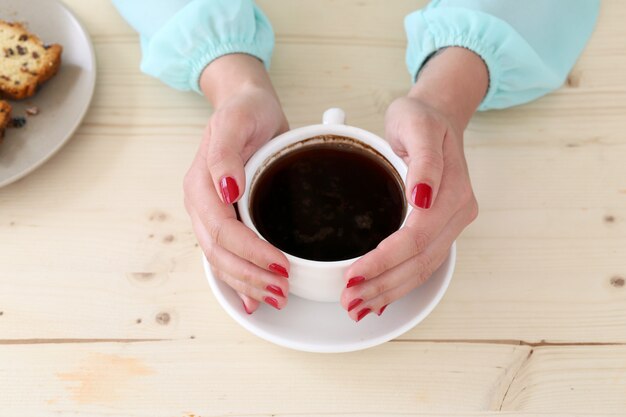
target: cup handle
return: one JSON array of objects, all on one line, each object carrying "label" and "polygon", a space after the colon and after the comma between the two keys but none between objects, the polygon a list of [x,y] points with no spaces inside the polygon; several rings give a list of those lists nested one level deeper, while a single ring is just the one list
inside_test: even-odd
[{"label": "cup handle", "polygon": [[344,125],[346,117],[345,113],[342,109],[338,108],[330,108],[324,112],[323,117],[323,124],[326,125],[333,124],[337,124]]}]

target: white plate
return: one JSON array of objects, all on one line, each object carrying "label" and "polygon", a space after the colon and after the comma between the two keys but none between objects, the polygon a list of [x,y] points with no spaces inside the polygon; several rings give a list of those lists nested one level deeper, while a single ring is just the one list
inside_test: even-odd
[{"label": "white plate", "polygon": [[40,110],[40,114],[34,117],[26,117],[27,125],[20,129],[7,129],[4,140],[0,147],[0,187],[16,181],[40,166],[62,147],[73,134],[84,117],[93,96],[96,76],[95,56],[92,44],[86,31],[70,11],[57,0],[0,0],[0,20],[24,22],[29,30],[40,37],[44,43],[57,43],[63,45],[62,65],[57,75],[46,83],[34,97],[20,101],[9,100],[14,109],[13,116],[25,116],[24,108],[36,105]]},{"label": "white plate", "polygon": [[205,272],[211,288],[219,303],[234,320],[255,335],[278,345],[297,350],[310,352],[333,353],[355,351],[372,347],[396,338],[414,327],[432,311],[442,298],[452,278],[456,256],[456,245],[453,245],[447,259],[425,284],[416,289],[400,300],[390,305],[380,317],[372,313],[358,323],[351,320],[339,303],[322,303],[306,300],[293,295],[289,295],[289,304],[280,312],[264,304],[253,314],[249,315],[244,311],[241,300],[235,292],[223,282],[214,278],[208,263],[204,258]]}]

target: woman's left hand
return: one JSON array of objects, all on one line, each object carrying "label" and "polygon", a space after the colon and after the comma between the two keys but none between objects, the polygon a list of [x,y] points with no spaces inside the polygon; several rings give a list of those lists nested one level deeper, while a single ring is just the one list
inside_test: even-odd
[{"label": "woman's left hand", "polygon": [[[478,205],[471,185],[463,148],[463,131],[484,92],[470,104],[471,112],[441,111],[445,104],[428,102],[429,95],[424,93],[416,86],[415,93],[397,100],[389,107],[386,117],[386,136],[395,153],[402,157],[409,167],[406,183],[406,199],[414,207],[404,226],[382,242],[373,250],[358,260],[350,267],[345,276],[346,288],[342,293],[341,302],[353,320],[358,321],[370,313],[382,314],[387,305],[399,299],[426,281],[447,257],[451,246],[457,237],[478,215]],[[432,83],[436,84],[439,75],[435,74]]]}]

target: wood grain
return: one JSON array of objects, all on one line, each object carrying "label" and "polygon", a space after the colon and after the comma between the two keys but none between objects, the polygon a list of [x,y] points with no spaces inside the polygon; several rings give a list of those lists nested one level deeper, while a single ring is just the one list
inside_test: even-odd
[{"label": "wood grain", "polygon": [[[527,415],[542,412],[589,415],[617,413],[624,409],[626,384],[626,346],[533,347],[498,344],[427,343],[394,342],[359,353],[334,355],[300,353],[279,348],[266,343],[247,344],[224,341],[216,343],[189,340],[178,341],[65,344],[53,342],[46,345],[0,346],[4,372],[12,376],[10,381],[3,379],[0,407],[7,413],[45,410],[62,415],[79,412],[82,416],[106,411],[106,415],[145,416],[233,415],[348,414],[425,413],[432,412],[460,415],[482,411],[509,411]],[[35,383],[46,388],[24,396]]]},{"label": "wood grain", "polygon": [[[4,370],[15,377],[1,391],[10,402],[0,399],[3,411],[47,409],[58,412],[104,410],[115,413],[137,416],[211,415],[273,413],[388,413],[393,400],[393,412],[481,410],[491,408],[502,399],[513,376],[524,362],[530,348],[524,346],[392,343],[366,351],[347,355],[317,355],[290,351],[264,343],[256,343],[253,350],[249,344],[223,341],[218,344],[189,341],[171,342],[25,345],[0,347]],[[46,389],[17,401],[21,393],[26,392],[34,380]]]},{"label": "wood grain", "polygon": [[[421,324],[397,340],[367,351],[343,355],[312,355],[280,349],[254,337],[230,319],[213,298],[202,271],[199,251],[182,203],[181,183],[211,112],[205,100],[195,94],[176,92],[138,72],[141,55],[136,35],[107,0],[65,0],[89,29],[97,49],[99,80],[92,108],[72,141],[50,161],[28,177],[0,191],[0,415],[121,416],[326,415],[493,415],[501,411],[510,416],[607,415],[626,414],[626,181],[626,45],[626,4],[617,0],[604,0],[596,32],[563,88],[529,105],[476,115],[466,133],[467,158],[482,214],[460,237],[458,262],[452,285],[439,307]],[[324,109],[335,105],[346,109],[349,122],[382,135],[385,107],[411,85],[404,63],[405,41],[401,19],[425,1],[346,0],[293,1],[259,0],[276,28],[277,44],[271,74],[293,128],[318,122]]]}]

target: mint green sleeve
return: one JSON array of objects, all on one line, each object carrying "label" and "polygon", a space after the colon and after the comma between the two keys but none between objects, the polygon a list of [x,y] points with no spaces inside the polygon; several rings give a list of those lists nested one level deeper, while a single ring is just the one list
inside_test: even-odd
[{"label": "mint green sleeve", "polygon": [[434,0],[425,8],[406,16],[405,27],[408,36],[407,65],[414,80],[425,61],[437,50],[450,46],[464,47],[480,55],[488,67],[490,86],[479,110],[506,108],[531,101],[560,87],[582,51],[593,30],[600,4],[598,0]]},{"label": "mint green sleeve", "polygon": [[150,75],[179,90],[194,90],[200,93],[199,80],[202,72],[206,66],[214,60],[224,55],[236,53],[243,53],[258,57],[268,68],[274,45],[274,35],[270,22],[257,5],[251,0],[112,0],[121,14],[140,35],[142,52],[141,70]]}]

